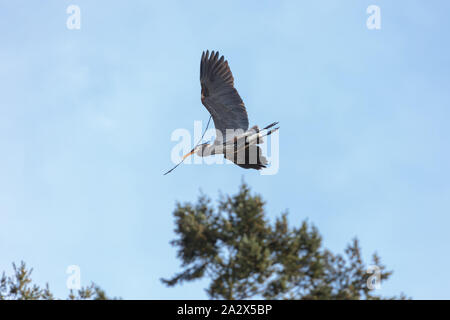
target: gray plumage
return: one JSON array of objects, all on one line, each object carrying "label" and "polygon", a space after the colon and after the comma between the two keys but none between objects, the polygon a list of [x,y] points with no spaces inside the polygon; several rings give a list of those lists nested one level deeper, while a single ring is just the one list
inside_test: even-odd
[{"label": "gray plumage", "polygon": [[[231,129],[235,130],[239,129],[243,132],[247,131],[249,124],[248,118],[244,103],[234,87],[234,78],[227,62],[223,56],[219,57],[219,52],[211,52],[207,51],[202,53],[200,69],[201,95],[201,100],[203,104],[212,116],[216,130],[221,132],[216,137],[223,137],[226,142],[230,137],[226,138],[226,129]],[[219,143],[223,141],[215,141]]]},{"label": "gray plumage", "polygon": [[234,87],[234,79],[230,69],[228,63],[223,56],[219,57],[219,52],[212,51],[211,54],[207,51],[202,53],[200,69],[201,100],[213,119],[216,130],[216,138],[213,144],[203,143],[198,143],[188,154],[184,155],[182,160],[174,167],[165,173],[165,175],[171,172],[187,158],[193,154],[203,157],[220,154],[224,154],[225,158],[233,162],[242,168],[260,170],[266,167],[267,163],[267,159],[262,155],[261,148],[257,145],[263,143],[263,138],[277,131],[280,127],[272,128],[279,123],[275,122],[259,130],[258,126],[254,126],[249,130],[249,124],[247,112],[243,101]]}]

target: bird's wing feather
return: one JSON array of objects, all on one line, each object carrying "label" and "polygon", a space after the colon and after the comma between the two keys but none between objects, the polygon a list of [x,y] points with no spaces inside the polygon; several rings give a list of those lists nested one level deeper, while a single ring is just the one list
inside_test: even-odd
[{"label": "bird's wing feather", "polygon": [[260,147],[256,145],[248,145],[240,149],[235,152],[228,152],[225,154],[225,158],[233,162],[239,166],[246,169],[255,169],[259,170],[266,167],[268,163],[267,159],[263,155]]},{"label": "bird's wing feather", "polygon": [[202,54],[200,70],[201,94],[201,100],[203,104],[212,116],[216,130],[220,131],[220,136],[224,139],[221,141],[227,141],[231,137],[226,137],[227,129],[240,130],[246,131],[248,128],[248,118],[244,103],[234,87],[234,79],[227,62],[223,56],[219,57],[219,52],[211,52],[207,51]]}]

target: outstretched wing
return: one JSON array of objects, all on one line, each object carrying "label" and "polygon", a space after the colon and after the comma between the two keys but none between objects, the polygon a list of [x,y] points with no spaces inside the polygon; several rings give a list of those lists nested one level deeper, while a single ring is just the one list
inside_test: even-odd
[{"label": "outstretched wing", "polygon": [[213,118],[216,130],[220,131],[217,136],[215,142],[222,142],[216,140],[220,135],[225,142],[232,137],[226,137],[227,129],[231,129],[235,130],[240,129],[244,131],[248,130],[248,118],[244,103],[234,87],[234,79],[227,62],[223,56],[219,57],[219,52],[211,52],[207,51],[202,54],[200,70],[201,94],[201,101]]}]

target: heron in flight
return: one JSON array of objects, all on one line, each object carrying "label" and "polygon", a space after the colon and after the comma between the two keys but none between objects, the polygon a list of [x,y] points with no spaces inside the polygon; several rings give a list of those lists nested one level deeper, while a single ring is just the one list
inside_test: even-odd
[{"label": "heron in flight", "polygon": [[199,144],[187,154],[183,156],[182,161],[176,166],[164,174],[169,173],[188,157],[194,154],[203,157],[218,154],[224,154],[225,158],[243,168],[260,170],[268,164],[267,160],[262,154],[259,144],[263,143],[263,137],[267,136],[278,130],[280,127],[272,128],[279,123],[275,122],[260,130],[257,125],[249,129],[249,124],[247,112],[244,103],[234,85],[234,79],[228,63],[222,55],[219,59],[219,52],[211,51],[202,52],[200,68],[201,100],[213,119],[216,131],[216,136],[215,140],[212,144],[206,143]]}]

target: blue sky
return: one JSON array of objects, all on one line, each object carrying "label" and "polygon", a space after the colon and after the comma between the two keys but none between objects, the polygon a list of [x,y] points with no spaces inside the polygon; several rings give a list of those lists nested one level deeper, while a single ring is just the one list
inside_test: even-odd
[{"label": "blue sky", "polygon": [[[34,268],[34,279],[41,284],[48,283],[58,297],[66,296],[66,267],[79,264],[83,286],[94,280],[111,295],[141,299],[205,298],[206,280],[168,289],[158,280],[180,271],[175,249],[168,244],[174,237],[174,201],[195,201],[201,189],[215,200],[220,192],[235,193],[242,178],[267,200],[268,215],[273,218],[288,209],[290,222],[297,225],[306,218],[321,230],[325,246],[338,253],[357,235],[366,258],[376,251],[394,274],[378,293],[389,296],[403,292],[416,299],[449,298],[450,188],[449,111],[450,89],[449,3],[445,1],[226,1],[144,1],[122,2],[75,0],[71,1],[0,1],[0,269],[11,273],[11,262],[23,260]],[[209,115],[200,102],[199,65],[202,50],[218,50],[227,57],[235,77],[235,84],[247,106],[251,126],[280,121],[280,169],[277,175],[265,176],[233,166],[185,165],[165,177],[161,174],[171,166],[172,131],[178,128],[193,130],[193,120],[207,121]],[[381,7],[381,30],[366,29],[366,8],[373,3]],[[81,30],[66,29],[67,8],[72,3],[81,8]]]}]

